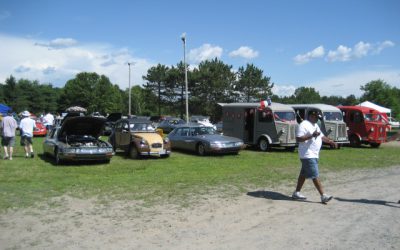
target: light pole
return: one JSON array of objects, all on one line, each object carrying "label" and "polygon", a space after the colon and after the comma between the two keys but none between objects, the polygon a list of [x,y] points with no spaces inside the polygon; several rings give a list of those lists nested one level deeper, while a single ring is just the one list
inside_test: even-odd
[{"label": "light pole", "polygon": [[186,101],[186,122],[189,123],[189,117],[188,94],[188,82],[187,73],[186,56],[186,33],[183,33],[181,36],[181,38],[183,42],[184,55],[183,62],[184,60],[185,74],[185,83]]},{"label": "light pole", "polygon": [[128,93],[129,97],[128,97],[129,99],[128,104],[129,102],[128,106],[129,104],[128,109],[128,117],[132,116],[131,115],[131,71],[130,69],[131,63],[133,67],[134,63],[133,64],[130,62],[126,63],[128,64],[129,70],[129,88]]}]

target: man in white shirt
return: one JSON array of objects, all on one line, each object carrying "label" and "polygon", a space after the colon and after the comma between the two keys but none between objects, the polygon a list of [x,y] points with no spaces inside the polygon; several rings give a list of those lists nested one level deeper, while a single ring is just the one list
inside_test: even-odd
[{"label": "man in white shirt", "polygon": [[48,131],[51,130],[51,129],[54,124],[54,117],[50,112],[48,113],[43,117],[44,123],[44,124],[46,127],[46,128]]},{"label": "man in white shirt", "polygon": [[32,118],[31,120],[29,111],[23,111],[22,114],[23,118],[20,123],[21,137],[21,145],[23,145],[25,150],[26,158],[30,157],[34,158],[33,146],[32,143],[33,133],[33,129],[36,128],[36,123]]},{"label": "man in white shirt", "polygon": [[307,120],[302,121],[298,127],[296,133],[296,139],[299,144],[298,147],[299,156],[302,166],[298,179],[296,189],[292,196],[293,199],[305,200],[307,198],[300,193],[302,187],[307,177],[308,178],[312,179],[315,186],[321,196],[321,202],[325,204],[331,200],[333,196],[325,194],[321,183],[319,177],[318,165],[319,153],[323,142],[330,144],[333,147],[337,148],[337,144],[325,136],[321,131],[317,123],[318,119],[322,117],[318,110],[313,109],[309,110]]}]

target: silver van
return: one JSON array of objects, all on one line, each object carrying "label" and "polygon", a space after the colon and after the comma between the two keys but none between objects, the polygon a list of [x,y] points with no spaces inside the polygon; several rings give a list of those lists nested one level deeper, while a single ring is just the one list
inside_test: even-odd
[{"label": "silver van", "polygon": [[307,119],[307,114],[310,109],[315,109],[319,110],[322,116],[322,119],[318,121],[318,124],[325,136],[337,143],[338,143],[339,147],[340,145],[349,143],[346,124],[343,119],[342,113],[340,109],[334,106],[325,104],[291,104],[296,113],[296,119],[299,124],[305,119]]},{"label": "silver van", "polygon": [[290,150],[294,150],[296,145],[295,130],[297,125],[296,120],[295,113],[292,107],[284,104],[276,103],[272,103],[265,107],[260,105],[260,103],[218,103],[222,108],[223,133],[226,135],[236,137],[242,139],[245,144],[257,146],[263,151],[267,151],[274,146],[280,146],[285,147]]}]

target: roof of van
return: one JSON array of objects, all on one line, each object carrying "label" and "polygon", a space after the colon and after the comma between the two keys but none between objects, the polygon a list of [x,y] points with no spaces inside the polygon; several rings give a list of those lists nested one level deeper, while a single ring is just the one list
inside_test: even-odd
[{"label": "roof of van", "polygon": [[344,110],[356,110],[360,111],[364,113],[382,113],[377,110],[376,109],[363,106],[338,106],[339,109]]},{"label": "roof of van", "polygon": [[334,106],[326,104],[289,104],[294,108],[313,108],[321,110],[322,112],[331,111],[336,112],[340,112],[340,109]]},{"label": "roof of van", "polygon": [[[258,102],[256,103],[218,103],[220,106],[225,107],[233,107],[252,108],[258,108],[260,107],[260,103]],[[271,108],[271,110],[276,111],[294,111],[293,108],[289,105],[284,104],[280,103],[272,102],[272,104],[268,106],[265,106]]]}]

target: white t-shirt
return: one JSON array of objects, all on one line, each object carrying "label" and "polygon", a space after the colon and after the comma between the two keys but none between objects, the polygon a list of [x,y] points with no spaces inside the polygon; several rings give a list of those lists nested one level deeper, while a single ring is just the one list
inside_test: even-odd
[{"label": "white t-shirt", "polygon": [[43,117],[44,121],[44,125],[51,125],[51,127],[54,123],[54,116],[52,114],[48,113]]},{"label": "white t-shirt", "polygon": [[298,150],[300,159],[320,158],[319,157],[319,152],[321,148],[322,144],[322,136],[324,136],[319,127],[318,124],[313,124],[307,120],[302,121],[298,127],[297,125],[296,133],[296,137],[301,137],[305,135],[308,136],[312,135],[315,130],[316,130],[321,133],[320,134],[317,138],[313,137],[310,139],[303,142],[300,142],[298,146]]},{"label": "white t-shirt", "polygon": [[20,128],[23,133],[22,135],[30,137],[33,137],[33,130],[36,126],[36,124],[34,120],[28,117],[24,118],[23,118],[20,123]]}]

